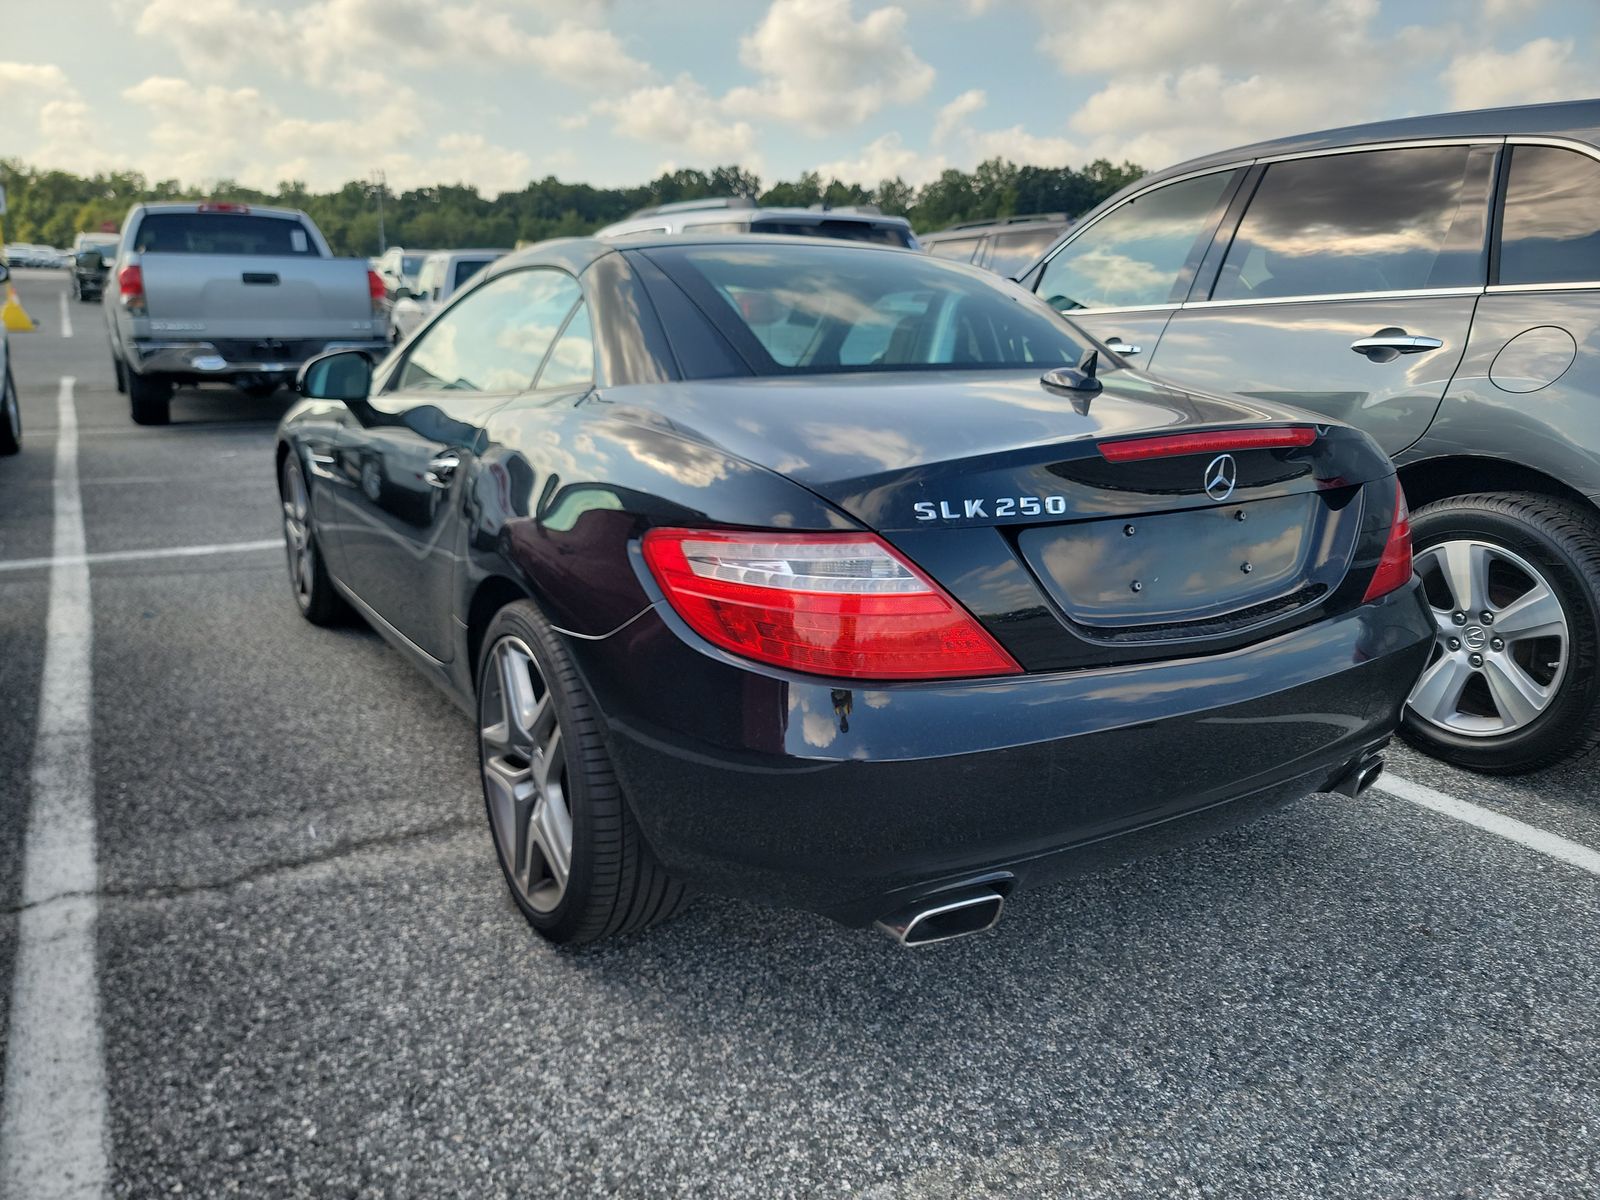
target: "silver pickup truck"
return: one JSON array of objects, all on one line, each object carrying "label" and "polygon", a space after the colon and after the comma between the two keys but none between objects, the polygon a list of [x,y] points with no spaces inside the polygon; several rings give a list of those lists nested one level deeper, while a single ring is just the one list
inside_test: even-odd
[{"label": "silver pickup truck", "polygon": [[361,349],[377,356],[387,352],[384,286],[364,260],[334,258],[320,231],[304,212],[227,203],[165,203],[134,206],[127,217],[103,300],[118,388],[129,396],[133,420],[140,424],[166,424],[174,385],[228,382],[250,395],[267,395],[291,380],[303,361],[328,349]]}]

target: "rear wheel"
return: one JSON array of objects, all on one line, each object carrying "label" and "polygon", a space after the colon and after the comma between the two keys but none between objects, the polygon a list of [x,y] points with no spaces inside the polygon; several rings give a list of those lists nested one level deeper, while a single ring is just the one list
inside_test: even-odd
[{"label": "rear wheel", "polygon": [[133,422],[142,425],[164,425],[170,422],[170,401],[173,389],[171,382],[161,378],[141,375],[124,367],[125,376]]},{"label": "rear wheel", "polygon": [[478,671],[480,758],[487,814],[499,863],[516,904],[536,931],[556,943],[580,943],[645,927],[670,916],[684,904],[685,890],[669,878],[646,846],[622,795],[601,736],[591,700],[563,646],[535,606],[525,601],[510,604],[495,617],[485,636]]},{"label": "rear wheel", "polygon": [[13,455],[19,452],[21,447],[21,421],[19,400],[13,378],[8,364],[0,394],[0,455]]},{"label": "rear wheel", "polygon": [[116,391],[120,394],[126,394],[127,388],[125,368],[121,359],[113,352],[112,359]]},{"label": "rear wheel", "polygon": [[297,457],[291,448],[281,466],[280,489],[288,572],[295,599],[303,616],[314,624],[327,626],[340,623],[348,614],[348,605],[334,588],[323,561],[312,523],[308,488]]},{"label": "rear wheel", "polygon": [[1521,774],[1589,753],[1600,741],[1600,536],[1600,524],[1592,512],[1545,496],[1508,493],[1455,497],[1421,507],[1412,517],[1416,563],[1438,630],[1433,654],[1407,703],[1401,732],[1413,745],[1456,765],[1494,774]]}]

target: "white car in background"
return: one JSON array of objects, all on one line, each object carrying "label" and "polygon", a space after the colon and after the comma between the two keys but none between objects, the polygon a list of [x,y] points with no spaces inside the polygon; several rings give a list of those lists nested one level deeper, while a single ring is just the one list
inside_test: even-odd
[{"label": "white car in background", "polygon": [[483,269],[510,251],[505,249],[469,249],[430,253],[422,263],[414,288],[402,285],[396,289],[389,317],[389,335],[391,343],[397,344],[408,336]]}]

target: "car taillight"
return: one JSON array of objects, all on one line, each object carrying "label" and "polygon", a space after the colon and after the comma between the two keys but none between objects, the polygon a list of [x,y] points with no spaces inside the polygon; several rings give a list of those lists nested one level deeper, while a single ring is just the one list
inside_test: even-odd
[{"label": "car taillight", "polygon": [[370,269],[366,272],[372,311],[375,315],[381,315],[385,312],[386,290],[382,278],[374,271]]},{"label": "car taillight", "polygon": [[1305,447],[1316,441],[1316,428],[1308,426],[1281,427],[1212,431],[1144,437],[1102,442],[1099,446],[1100,454],[1110,462],[1134,461],[1162,457],[1259,449]]},{"label": "car taillight", "polygon": [[1384,550],[1364,596],[1363,603],[1375,600],[1401,587],[1409,581],[1413,572],[1413,556],[1408,506],[1400,482],[1396,480],[1396,502],[1395,511]]},{"label": "car taillight", "polygon": [[645,561],[671,606],[690,627],[713,644],[741,656],[811,674],[852,679],[928,679],[1017,674],[1022,669],[963,608],[873,534],[813,534],[657,529],[646,532],[642,545]]},{"label": "car taillight", "polygon": [[121,302],[133,316],[143,315],[146,309],[146,305],[141,268],[137,265],[130,265],[121,269],[118,275],[118,283]]}]

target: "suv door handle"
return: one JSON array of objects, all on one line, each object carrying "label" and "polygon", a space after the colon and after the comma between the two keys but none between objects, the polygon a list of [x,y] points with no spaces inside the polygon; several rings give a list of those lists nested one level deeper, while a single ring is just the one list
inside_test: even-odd
[{"label": "suv door handle", "polygon": [[1121,356],[1130,356],[1142,353],[1142,346],[1130,344],[1120,337],[1114,336],[1106,340],[1105,344],[1108,349]]},{"label": "suv door handle", "polygon": [[1358,339],[1350,344],[1351,351],[1365,355],[1377,362],[1387,362],[1402,354],[1412,354],[1425,352],[1441,348],[1443,343],[1440,339],[1417,335],[1410,335],[1403,329],[1391,327],[1382,329],[1369,337]]},{"label": "suv door handle", "polygon": [[453,451],[442,454],[430,459],[424,478],[427,483],[437,488],[447,488],[460,462],[460,456]]}]

